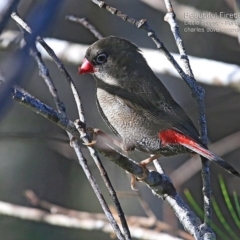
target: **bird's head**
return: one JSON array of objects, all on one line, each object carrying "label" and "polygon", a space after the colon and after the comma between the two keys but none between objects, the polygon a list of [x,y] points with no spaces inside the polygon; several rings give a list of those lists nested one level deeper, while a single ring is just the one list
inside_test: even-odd
[{"label": "bird's head", "polygon": [[86,53],[85,58],[82,65],[78,68],[79,74],[92,73],[99,79],[103,81],[107,79],[119,79],[119,81],[132,74],[137,74],[141,68],[141,64],[146,65],[146,61],[140,52],[137,46],[127,40],[113,36],[109,36],[98,41],[91,45],[88,49]]}]

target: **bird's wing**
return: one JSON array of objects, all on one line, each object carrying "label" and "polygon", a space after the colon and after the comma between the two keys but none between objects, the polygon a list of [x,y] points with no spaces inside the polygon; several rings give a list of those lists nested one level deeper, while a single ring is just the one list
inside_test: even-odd
[{"label": "bird's wing", "polygon": [[148,120],[158,124],[160,128],[160,131],[167,129],[174,129],[190,137],[200,144],[202,144],[197,131],[194,125],[190,119],[184,111],[172,98],[170,99],[171,103],[165,99],[162,99],[166,101],[164,101],[156,103],[152,103],[146,95],[131,92],[131,93],[121,88],[117,89],[119,90],[115,90],[115,95],[123,100],[126,105],[130,108],[135,110],[140,114],[146,117]]},{"label": "bird's wing", "polygon": [[[106,83],[98,79],[98,88],[101,88],[118,98],[126,105],[130,108],[139,113],[139,115],[145,116],[147,119],[155,125],[159,125],[159,131],[167,129],[173,129],[183,133],[193,139],[198,143],[202,145],[198,132],[192,122],[181,107],[175,102],[167,90],[164,91],[160,91],[159,88],[155,90],[151,88],[148,92],[130,92],[126,89],[118,86],[114,86]],[[104,113],[101,113],[105,121],[116,134],[118,132],[113,128],[104,115]],[[156,96],[153,98],[158,100],[153,103],[151,99],[151,94]],[[162,88],[166,88],[158,82],[157,87],[158,85]],[[99,107],[100,113],[102,109]]]}]

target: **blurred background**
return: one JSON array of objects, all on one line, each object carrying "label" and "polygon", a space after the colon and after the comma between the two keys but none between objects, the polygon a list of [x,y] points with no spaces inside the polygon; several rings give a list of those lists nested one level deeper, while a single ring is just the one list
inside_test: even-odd
[{"label": "blurred background", "polygon": [[[12,100],[8,99],[7,110],[1,115],[0,134],[0,200],[25,206],[32,206],[25,198],[23,192],[27,189],[33,190],[40,198],[64,207],[92,213],[103,212],[83,172],[78,164],[74,151],[70,146],[66,133],[55,125]],[[88,45],[96,41],[90,32],[80,25],[65,20],[65,15],[74,15],[78,17],[86,17],[105,36],[113,35],[125,38],[133,42],[141,48],[156,49],[154,44],[144,31],[138,29],[105,11],[100,9],[89,0],[69,0],[63,2],[47,28],[43,30],[42,37],[51,38]],[[224,159],[240,170],[239,158],[240,154],[240,100],[239,85],[224,85],[217,79],[213,79],[212,84],[199,83],[205,90],[206,94],[205,98],[209,143],[219,143],[216,153],[221,155]],[[179,18],[178,22],[187,53],[198,58],[214,60],[236,65],[236,72],[240,63],[239,54],[240,50],[237,34],[229,34],[212,32],[192,30],[183,30],[187,27],[192,28],[204,26],[192,26],[184,21],[184,13],[192,9],[209,12],[218,13],[223,12],[232,13],[236,11],[234,1],[226,0],[213,1],[185,0],[177,0],[173,5]],[[41,239],[61,240],[66,239],[111,239],[109,235],[96,230],[91,231],[51,226],[46,224],[21,220],[15,218],[0,215],[0,228],[1,238],[6,240]],[[132,0],[112,1],[108,0],[107,3],[136,19],[146,18],[168,50],[174,53],[178,52],[173,36],[168,23],[164,21],[166,11],[159,1],[142,1]],[[160,162],[168,175],[172,177],[173,182],[182,198],[188,203],[183,190],[188,188],[197,203],[202,206],[202,190],[201,171],[194,166],[200,163],[200,159],[196,158],[192,164],[188,162],[189,156],[183,156],[161,158]],[[92,76],[78,76],[77,71],[78,64],[65,61],[65,65],[77,86],[81,96],[86,115],[87,125],[102,129],[106,132],[111,133],[100,117],[95,104],[95,83]],[[106,159],[101,158],[116,191],[121,192],[120,201],[126,215],[147,216],[139,201],[137,197],[133,196],[129,181],[124,171]],[[239,234],[239,229],[234,222],[224,200],[219,183],[219,175],[222,175],[231,198],[234,191],[240,195],[239,180],[224,171],[215,165],[211,165],[211,171],[213,195],[220,207],[224,217],[234,232]],[[174,97],[190,116],[197,126],[197,119],[198,115],[195,103],[188,88],[181,79],[167,74],[157,74],[171,92]],[[33,58],[31,64],[24,67],[25,75],[20,85],[33,95],[54,108],[54,104],[46,86],[38,74],[38,68]],[[182,228],[170,208],[162,201],[154,196],[144,184],[138,184],[139,191],[158,219],[169,224],[174,229]],[[65,103],[69,118],[74,120],[78,117],[75,103],[67,83],[54,63],[49,60],[45,60],[61,99]],[[41,0],[21,0],[17,11],[32,27],[33,12],[46,1]],[[0,70],[6,75],[14,69],[14,64],[5,65],[12,59],[15,49],[2,47],[0,54]],[[96,167],[83,146],[83,151],[107,201],[111,204],[110,197],[106,190]],[[199,64],[197,69],[207,76],[211,66]],[[5,30],[19,31],[14,21],[10,20]],[[213,222],[228,235],[214,212]],[[136,160],[142,160],[144,156],[140,153],[134,153],[131,157]],[[75,60],[81,64],[82,54]],[[160,69],[166,63],[158,62]],[[219,235],[218,239],[228,239]],[[215,69],[216,73],[222,69]],[[184,164],[184,168],[179,169]]]}]

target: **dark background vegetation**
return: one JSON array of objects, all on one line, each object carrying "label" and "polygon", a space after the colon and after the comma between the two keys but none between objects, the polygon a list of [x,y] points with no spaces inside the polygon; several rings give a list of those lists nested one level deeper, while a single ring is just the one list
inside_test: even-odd
[{"label": "dark background vegetation", "polygon": [[[24,190],[31,189],[37,193],[41,198],[66,207],[89,212],[102,212],[90,186],[76,160],[75,154],[69,144],[65,132],[51,123],[17,103],[12,102],[8,112],[1,118],[0,133],[0,200],[23,205],[30,206],[23,195]],[[64,3],[49,30],[44,33],[43,37],[50,37],[78,43],[90,44],[95,41],[94,37],[85,29],[79,25],[71,23],[65,20],[65,16],[71,14],[81,17],[87,17],[99,30],[105,36],[114,35],[127,38],[139,46],[155,49],[155,45],[147,36],[145,32],[137,29],[116,17],[99,8],[90,1],[84,0],[69,0]],[[206,110],[209,141],[213,142],[240,130],[240,93],[235,89],[227,87],[203,85],[206,92]],[[108,235],[95,231],[90,232],[50,226],[43,224],[24,221],[9,217],[0,216],[0,233],[1,239],[11,240],[20,239],[47,239],[55,240],[76,239],[110,239]],[[236,38],[216,33],[184,33],[182,30],[184,26],[181,22],[179,24],[188,55],[239,64],[239,44]],[[177,53],[177,49],[168,25],[163,19],[164,14],[137,0],[110,1],[105,1],[136,19],[145,18],[160,37],[169,51]],[[110,133],[96,110],[94,92],[95,85],[92,76],[77,76],[77,66],[66,64],[67,69],[73,78],[80,92],[85,109],[88,125],[100,128]],[[174,96],[197,124],[197,114],[194,101],[191,97],[189,90],[180,79],[167,76],[160,76],[162,80],[168,87]],[[215,165],[211,165],[213,195],[221,205],[225,217],[234,228],[233,223],[223,201],[218,181],[218,174],[222,174],[230,191],[239,191],[239,180],[224,172]],[[78,117],[74,101],[67,84],[56,67],[51,61],[46,61],[62,100],[66,104],[68,116],[73,120]],[[53,107],[53,102],[44,83],[38,75],[38,69],[35,62],[31,74],[27,76],[23,87],[47,104]],[[158,218],[175,226],[175,219],[162,201],[153,196],[151,192],[143,184],[139,184],[140,191]],[[102,160],[117,191],[131,191],[125,172],[117,166],[107,160]],[[191,5],[198,9],[215,12],[223,11],[232,12],[224,0],[212,1],[187,1],[178,2]],[[184,198],[183,189],[188,188],[198,202],[202,204],[201,183],[201,174],[199,172],[179,188],[180,195]],[[123,209],[127,215],[146,215],[135,197],[125,197],[120,199]],[[187,160],[189,156],[179,156],[171,158],[164,158],[160,161],[168,174]],[[19,14],[27,21],[33,8],[43,1],[31,0],[22,0],[19,9]],[[239,170],[240,166],[239,160],[240,149],[239,148],[223,157]],[[91,159],[88,157],[92,169],[104,193],[106,192],[97,170]],[[0,56],[0,66],[9,57],[9,52],[1,51]],[[15,23],[11,20],[7,29],[17,29]],[[50,141],[49,137],[58,137],[66,141]],[[135,158],[141,160],[143,155],[136,153]],[[219,223],[215,215],[214,222]],[[208,68],[201,71],[207,72]]]}]

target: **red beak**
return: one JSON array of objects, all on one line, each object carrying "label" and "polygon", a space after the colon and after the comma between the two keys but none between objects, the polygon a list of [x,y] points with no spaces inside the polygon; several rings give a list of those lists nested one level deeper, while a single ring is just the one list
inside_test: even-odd
[{"label": "red beak", "polygon": [[97,70],[95,69],[94,69],[93,65],[85,58],[81,66],[81,67],[78,68],[78,73],[81,74],[89,73],[93,73]]}]

